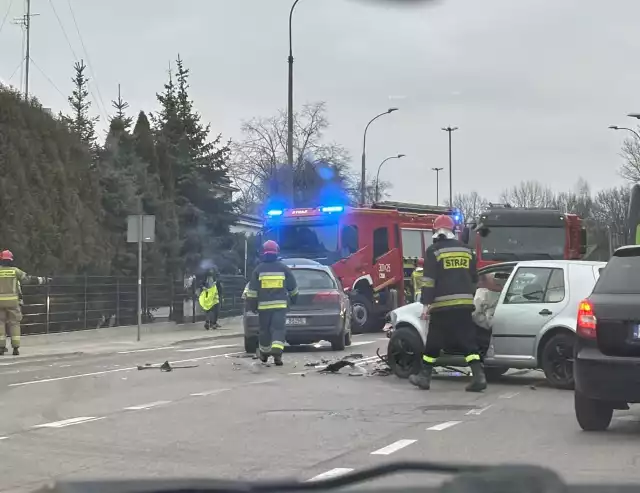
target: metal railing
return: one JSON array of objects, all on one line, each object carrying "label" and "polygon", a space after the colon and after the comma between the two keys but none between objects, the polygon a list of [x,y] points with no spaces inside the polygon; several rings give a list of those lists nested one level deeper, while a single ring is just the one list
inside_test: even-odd
[{"label": "metal railing", "polygon": [[[44,285],[23,285],[23,317],[22,326],[23,334],[40,334],[83,330],[111,326],[135,325],[137,321],[137,277],[61,276]],[[142,284],[143,323],[166,321],[185,322],[185,315],[194,322],[200,318],[195,311],[196,301],[194,288],[186,288],[183,281],[174,281],[166,277],[145,277]],[[240,276],[220,276],[225,296],[221,308],[221,318],[242,314],[242,305],[241,295],[246,281]],[[187,310],[189,303],[194,309]]]}]

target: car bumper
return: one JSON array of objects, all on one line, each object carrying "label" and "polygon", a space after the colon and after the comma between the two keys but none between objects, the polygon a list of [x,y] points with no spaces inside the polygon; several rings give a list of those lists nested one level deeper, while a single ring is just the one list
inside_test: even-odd
[{"label": "car bumper", "polygon": [[640,402],[640,358],[607,356],[594,347],[582,347],[577,352],[574,363],[575,390],[592,399],[615,402],[636,403]]},{"label": "car bumper", "polygon": [[[307,324],[301,325],[287,325],[286,341],[291,344],[306,344],[330,339],[339,335],[343,329],[344,325],[344,317],[339,313],[323,313],[319,314],[301,313],[289,313],[286,318],[304,318]],[[258,315],[251,313],[244,316],[243,321],[245,337],[257,337],[259,333]]]}]

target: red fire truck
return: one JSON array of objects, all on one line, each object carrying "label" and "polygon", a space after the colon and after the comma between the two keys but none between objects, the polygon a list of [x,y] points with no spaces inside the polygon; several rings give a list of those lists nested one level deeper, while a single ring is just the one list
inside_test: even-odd
[{"label": "red fire truck", "polygon": [[462,239],[475,249],[478,268],[498,262],[549,259],[580,259],[586,252],[587,240],[586,229],[581,218],[574,214],[565,214],[557,210],[545,209],[515,208],[505,204],[490,204],[489,208],[482,213],[477,222],[469,224],[463,231]]},{"label": "red fire truck", "polygon": [[410,204],[395,202],[381,202],[368,207],[361,208],[338,206],[328,206],[312,208],[278,209],[268,211],[263,232],[264,240],[273,239],[279,243],[282,256],[292,258],[300,257],[312,259],[331,267],[350,296],[352,305],[352,319],[354,332],[381,330],[387,312],[405,303],[405,289],[410,283],[410,276],[426,248],[432,241],[433,220],[440,214],[451,214],[458,225],[463,222],[459,211],[442,207]]}]

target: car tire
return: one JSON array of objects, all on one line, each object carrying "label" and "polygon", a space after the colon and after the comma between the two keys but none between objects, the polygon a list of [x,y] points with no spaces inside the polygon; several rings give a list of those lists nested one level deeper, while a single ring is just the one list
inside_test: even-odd
[{"label": "car tire", "polygon": [[357,293],[352,296],[351,303],[351,312],[352,316],[351,325],[353,333],[359,334],[362,333],[380,331],[384,326],[384,318],[379,317],[375,312],[373,302],[362,294]]},{"label": "car tire", "polygon": [[485,374],[487,381],[496,381],[500,379],[509,369],[508,367],[485,367]]},{"label": "car tire", "polygon": [[576,418],[581,428],[586,431],[604,431],[609,427],[613,414],[613,408],[605,402],[592,399],[578,392],[574,392],[574,405]]},{"label": "car tire", "polygon": [[397,377],[405,379],[411,375],[419,372],[422,367],[422,354],[424,349],[422,339],[414,328],[405,326],[401,326],[393,333],[388,344],[387,353],[387,362],[392,371]]},{"label": "car tire", "polygon": [[542,349],[540,365],[549,384],[554,388],[570,390],[574,389],[573,364],[573,350],[575,339],[575,335],[564,332],[556,334],[549,338]]},{"label": "car tire", "polygon": [[249,337],[245,336],[244,341],[244,343],[245,351],[250,354],[254,354],[257,351],[258,347],[258,337],[252,336]]},{"label": "car tire", "polygon": [[346,327],[344,337],[344,343],[346,347],[351,346],[352,342],[351,323],[351,322],[348,318],[345,322]]},{"label": "car tire", "polygon": [[346,334],[345,332],[341,332],[338,336],[334,338],[330,341],[331,345],[333,351],[341,351],[345,349],[346,345]]}]

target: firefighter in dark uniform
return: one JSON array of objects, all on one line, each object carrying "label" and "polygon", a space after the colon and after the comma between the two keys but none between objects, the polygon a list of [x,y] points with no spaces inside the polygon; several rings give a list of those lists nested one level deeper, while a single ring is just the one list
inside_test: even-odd
[{"label": "firefighter in dark uniform", "polygon": [[259,341],[258,356],[265,364],[272,355],[276,366],[282,366],[282,357],[286,336],[286,313],[290,303],[295,303],[298,292],[296,281],[290,269],[278,260],[279,246],[275,241],[270,240],[264,243],[261,263],[257,265],[251,276],[246,296],[250,309],[257,311],[259,319]]},{"label": "firefighter in dark uniform", "polygon": [[441,215],[434,222],[434,243],[427,248],[425,256],[423,284],[421,294],[421,302],[423,306],[422,318],[428,321],[428,331],[421,372],[410,377],[410,382],[422,389],[429,390],[434,364],[443,349],[463,353],[472,371],[472,382],[466,387],[466,391],[477,392],[483,391],[487,386],[486,379],[477,343],[476,330],[472,317],[474,306],[474,298],[475,286],[478,281],[475,260],[470,249],[457,239],[454,233],[455,224],[451,216]]}]

